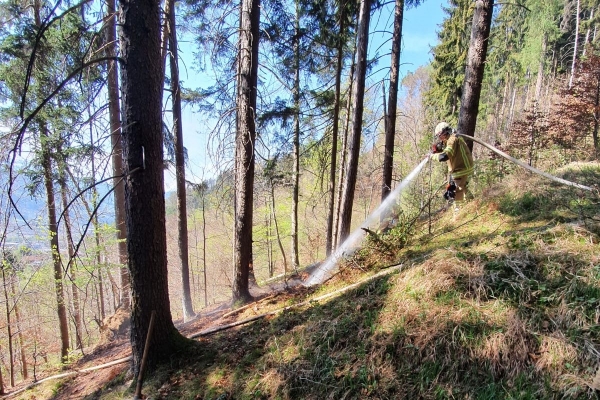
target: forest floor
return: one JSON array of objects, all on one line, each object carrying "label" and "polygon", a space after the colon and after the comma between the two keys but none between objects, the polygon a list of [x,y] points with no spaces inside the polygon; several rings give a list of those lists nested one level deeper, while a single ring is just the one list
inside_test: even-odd
[{"label": "forest floor", "polygon": [[[448,211],[414,223],[407,221],[378,237],[367,237],[362,249],[342,263],[337,274],[324,284],[307,288],[299,284],[305,275],[300,274],[293,280],[261,286],[254,303],[232,312],[227,303],[203,312],[193,322],[175,324],[183,335],[194,338],[194,346],[145,378],[142,394],[151,399],[453,399],[489,399],[508,398],[531,399],[598,399],[600,395],[600,197],[597,184],[600,180],[600,163],[591,163],[556,171],[565,179],[596,187],[592,193],[554,184],[536,176],[518,172],[496,184],[486,185],[456,216]],[[45,382],[9,398],[28,399],[130,399],[134,395],[128,361],[110,367]],[[70,368],[79,370],[128,357],[131,352],[127,332],[102,343]],[[230,327],[219,331],[209,331],[218,327]]]},{"label": "forest floor", "polygon": [[[129,370],[130,366],[131,347],[129,339],[130,327],[127,315],[118,311],[115,315],[107,319],[105,333],[98,344],[89,352],[72,364],[47,376],[37,377],[40,384],[25,382],[13,388],[0,398],[23,399],[49,399],[58,400],[93,399],[101,392],[111,392],[110,383],[119,377],[118,381],[134,382]],[[303,269],[301,273],[293,274],[285,281],[277,280],[265,285],[250,287],[254,302],[242,308],[249,308],[251,313],[259,313],[260,304],[266,302],[274,304],[287,302],[306,290],[302,285],[303,280],[317,265],[313,265]],[[187,322],[174,321],[176,327],[181,334],[188,337],[236,322],[236,314],[228,302],[223,302],[204,309],[196,314],[195,318]],[[120,360],[124,360],[113,365],[107,365]],[[63,378],[60,377],[69,373],[73,374]],[[95,369],[87,373],[86,369]]]}]

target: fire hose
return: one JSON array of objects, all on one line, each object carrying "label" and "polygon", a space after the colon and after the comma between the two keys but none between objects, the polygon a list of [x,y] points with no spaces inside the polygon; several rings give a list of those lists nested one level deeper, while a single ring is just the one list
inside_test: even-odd
[{"label": "fire hose", "polygon": [[537,169],[527,164],[522,161],[512,157],[491,145],[480,140],[474,137],[458,133],[456,135],[475,142],[485,147],[506,159],[532,172],[545,177],[551,180],[564,185],[570,186],[589,191],[594,191],[594,188],[573,182],[554,176],[543,171]]}]

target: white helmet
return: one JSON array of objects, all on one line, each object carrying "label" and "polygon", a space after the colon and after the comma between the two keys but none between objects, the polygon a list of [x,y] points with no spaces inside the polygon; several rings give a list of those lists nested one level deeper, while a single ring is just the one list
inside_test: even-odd
[{"label": "white helmet", "polygon": [[434,131],[435,136],[439,136],[446,131],[450,129],[451,129],[448,123],[444,122],[441,122],[437,124]]}]

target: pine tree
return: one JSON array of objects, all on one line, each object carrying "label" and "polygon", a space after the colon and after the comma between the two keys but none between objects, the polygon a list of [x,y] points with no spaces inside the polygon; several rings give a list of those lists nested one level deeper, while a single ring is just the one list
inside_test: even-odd
[{"label": "pine tree", "polygon": [[442,24],[441,30],[438,34],[439,44],[433,48],[432,74],[433,78],[430,90],[425,95],[425,101],[431,110],[428,117],[433,125],[437,121],[444,120],[454,126],[458,119],[459,104],[462,93],[462,89],[469,45],[470,31],[475,3],[471,0],[450,0],[444,10],[448,15]]},{"label": "pine tree", "polygon": [[[32,179],[32,188],[44,185],[48,220],[48,232],[53,264],[53,277],[57,302],[57,312],[60,335],[62,360],[67,361],[69,348],[69,330],[62,260],[59,245],[59,204],[55,189],[57,167],[65,153],[73,149],[61,149],[63,138],[72,138],[79,133],[76,128],[82,124],[81,116],[88,105],[81,93],[82,88],[92,90],[97,81],[99,60],[87,61],[87,52],[92,46],[93,33],[81,18],[77,7],[62,9],[58,5],[53,9],[43,2],[35,2],[33,6],[20,9],[18,5],[3,10],[17,13],[20,18],[14,20],[19,22],[3,32],[2,46],[4,61],[1,72],[3,92],[9,105],[3,111],[2,116],[16,126],[11,167],[15,166],[16,155],[25,140],[31,142],[35,157],[27,173]],[[73,78],[84,69],[88,73],[76,83]]]},{"label": "pine tree", "polygon": [[186,193],[185,170],[185,154],[183,142],[183,130],[181,96],[181,88],[179,78],[179,67],[175,1],[167,0],[169,4],[167,18],[170,77],[173,112],[173,121],[175,156],[177,199],[178,238],[179,256],[181,264],[182,305],[184,321],[188,321],[195,315],[192,302],[190,284],[189,250]]},{"label": "pine tree", "polygon": [[255,164],[256,115],[258,72],[259,27],[260,19],[260,0],[241,0],[240,7],[240,26],[238,52],[237,79],[237,109],[235,171],[235,216],[234,261],[233,302],[249,302],[252,298],[249,289],[249,279],[252,268],[252,245],[253,199]]},{"label": "pine tree", "polygon": [[162,97],[164,73],[161,63],[160,32],[160,9],[158,1],[120,0],[119,27],[120,50],[123,60],[121,75],[123,100],[122,121],[123,147],[127,177],[125,189],[126,197],[129,267],[132,285],[131,338],[133,365],[133,374],[139,374],[152,315],[156,315],[156,323],[151,337],[152,349],[148,354],[147,364],[150,369],[170,357],[184,341],[172,322],[168,285],[165,221],[163,136],[162,127]]},{"label": "pine tree", "polygon": [[342,243],[349,236],[352,216],[352,211],[356,184],[361,138],[362,134],[363,114],[364,106],[363,102],[365,89],[365,80],[367,65],[368,35],[370,22],[371,4],[371,0],[361,0],[359,10],[359,22],[357,36],[357,40],[355,81],[352,98],[353,103],[352,112],[352,127],[348,142],[348,157],[345,167],[345,176],[343,184],[343,191],[341,197],[340,214],[338,236],[338,243]]},{"label": "pine tree", "polygon": [[[474,136],[479,108],[479,103],[489,40],[490,29],[492,20],[492,16],[493,0],[477,0],[475,4],[467,62],[458,122],[457,127],[458,132],[470,136]],[[468,146],[472,151],[473,145],[472,141],[469,141]]]}]

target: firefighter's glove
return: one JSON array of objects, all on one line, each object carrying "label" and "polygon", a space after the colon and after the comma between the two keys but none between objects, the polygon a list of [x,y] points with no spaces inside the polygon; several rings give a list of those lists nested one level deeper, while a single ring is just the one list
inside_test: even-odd
[{"label": "firefighter's glove", "polygon": [[429,156],[429,160],[439,160],[439,158],[438,154],[434,153],[430,153]]},{"label": "firefighter's glove", "polygon": [[450,201],[454,200],[456,193],[456,185],[455,183],[452,179],[446,186],[446,190],[443,196],[445,200]]}]

